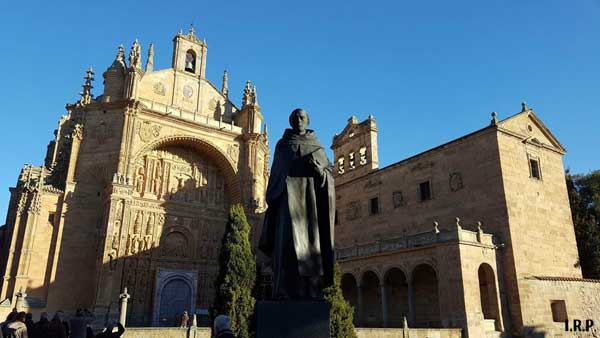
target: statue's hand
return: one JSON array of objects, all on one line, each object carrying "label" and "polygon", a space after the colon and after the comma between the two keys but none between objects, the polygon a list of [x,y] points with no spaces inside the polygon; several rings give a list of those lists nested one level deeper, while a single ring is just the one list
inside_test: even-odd
[{"label": "statue's hand", "polygon": [[317,177],[322,178],[325,176],[324,168],[315,161],[314,158],[310,158],[309,162],[314,173]]}]

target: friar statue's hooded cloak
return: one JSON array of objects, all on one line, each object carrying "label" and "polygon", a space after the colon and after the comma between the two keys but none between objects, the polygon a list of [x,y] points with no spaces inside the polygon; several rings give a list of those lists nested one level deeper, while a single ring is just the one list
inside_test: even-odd
[{"label": "friar statue's hooded cloak", "polygon": [[290,116],[291,129],[286,129],[282,137],[276,145],[271,172],[266,194],[267,209],[259,243],[259,249],[272,259],[273,277],[273,296],[277,299],[322,299],[322,289],[333,284],[335,196],[332,167],[321,144],[312,130],[308,130],[308,115],[301,109],[295,109]]}]

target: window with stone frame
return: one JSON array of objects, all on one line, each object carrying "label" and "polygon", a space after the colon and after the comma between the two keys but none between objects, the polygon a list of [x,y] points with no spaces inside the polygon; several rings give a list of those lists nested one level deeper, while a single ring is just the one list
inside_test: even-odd
[{"label": "window with stone frame", "polygon": [[539,158],[534,156],[528,155],[529,168],[530,172],[530,176],[532,179],[541,180],[542,176],[540,162]]},{"label": "window with stone frame", "polygon": [[564,300],[552,300],[551,303],[551,307],[552,317],[554,322],[564,322],[568,320],[567,310],[566,308],[566,304]]},{"label": "window with stone frame", "polygon": [[424,201],[431,200],[432,196],[431,181],[427,180],[428,181],[421,182],[419,185],[419,191],[420,201]]},{"label": "window with stone frame", "polygon": [[52,225],[54,224],[55,214],[54,212],[49,212],[48,217],[48,223]]},{"label": "window with stone frame", "polygon": [[370,199],[370,215],[376,215],[380,213],[379,198],[377,197],[375,197]]}]

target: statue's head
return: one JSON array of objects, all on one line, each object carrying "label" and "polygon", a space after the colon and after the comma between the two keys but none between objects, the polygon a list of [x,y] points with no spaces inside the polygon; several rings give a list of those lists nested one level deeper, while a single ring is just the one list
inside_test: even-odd
[{"label": "statue's head", "polygon": [[289,121],[290,125],[294,131],[300,134],[304,134],[305,133],[310,122],[310,119],[307,113],[301,108],[297,108],[290,114]]}]

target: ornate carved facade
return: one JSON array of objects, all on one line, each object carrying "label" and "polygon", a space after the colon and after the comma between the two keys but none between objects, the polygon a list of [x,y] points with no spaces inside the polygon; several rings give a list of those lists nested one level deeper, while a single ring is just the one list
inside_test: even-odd
[{"label": "ornate carved facade", "polygon": [[97,315],[117,315],[115,303],[122,288],[127,287],[131,296],[128,323],[132,325],[170,325],[173,313],[159,312],[173,307],[172,301],[181,297],[163,296],[161,292],[172,293],[177,285],[189,285],[190,308],[180,309],[201,311],[208,308],[212,301],[218,251],[231,203],[244,203],[252,228],[252,241],[256,238],[265,204],[263,197],[268,176],[269,146],[255,87],[250,83],[246,84],[241,109],[229,100],[226,74],[221,92],[205,78],[207,45],[191,30],[186,34],[179,32],[174,39],[172,68],[153,70],[154,46],[150,47],[146,68],[142,70],[142,47],[138,41],[134,42],[126,64],[124,47],[120,46],[114,61],[104,73],[104,94],[96,98],[92,96],[93,70],[87,70],[80,101],[67,105],[67,114],[61,118],[43,165],[24,167],[11,194],[7,225],[2,232],[2,264],[4,276],[0,297],[14,304],[16,291],[22,288],[28,295],[24,302],[34,311],[74,310],[80,307],[94,308]]}]

